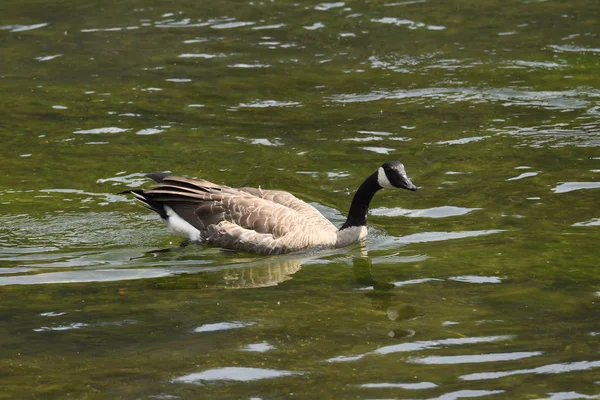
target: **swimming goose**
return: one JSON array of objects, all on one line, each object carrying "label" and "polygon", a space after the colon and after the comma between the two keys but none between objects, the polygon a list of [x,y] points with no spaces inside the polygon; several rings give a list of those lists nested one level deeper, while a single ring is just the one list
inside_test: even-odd
[{"label": "swimming goose", "polygon": [[367,209],[374,194],[383,188],[402,188],[414,191],[418,189],[407,176],[403,164],[397,161],[391,161],[383,164],[360,185],[353,198],[345,223],[338,229],[316,209],[288,192],[255,188],[234,188],[215,184],[205,180],[187,178],[166,173],[147,174],[158,184],[148,189],[123,191],[132,194],[142,205],[159,214],[170,230],[187,238],[186,242],[205,242],[219,247],[267,255],[288,253],[313,248],[343,247],[366,238]]}]

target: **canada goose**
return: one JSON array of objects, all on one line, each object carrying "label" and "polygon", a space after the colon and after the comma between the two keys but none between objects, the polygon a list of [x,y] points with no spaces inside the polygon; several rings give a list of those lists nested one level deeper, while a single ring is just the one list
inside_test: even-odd
[{"label": "canada goose", "polygon": [[365,238],[368,207],[374,194],[382,188],[402,188],[414,191],[418,189],[407,176],[403,164],[397,161],[391,161],[383,164],[360,185],[353,198],[346,221],[339,230],[316,209],[288,192],[255,188],[234,188],[215,184],[205,180],[187,178],[164,173],[155,173],[146,175],[158,183],[154,187],[141,190],[129,190],[122,193],[130,193],[146,207],[159,214],[170,230],[187,238],[186,242],[204,242],[224,248],[240,250],[260,254],[279,254],[320,247],[326,248],[347,246]]}]

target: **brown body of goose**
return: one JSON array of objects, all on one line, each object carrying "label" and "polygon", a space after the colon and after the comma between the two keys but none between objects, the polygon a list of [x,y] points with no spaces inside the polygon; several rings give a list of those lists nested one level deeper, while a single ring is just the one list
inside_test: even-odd
[{"label": "brown body of goose", "polygon": [[255,188],[233,188],[198,179],[192,179],[163,173],[147,174],[158,184],[148,189],[127,191],[122,193],[130,193],[146,207],[158,213],[170,230],[185,237],[191,242],[204,242],[224,248],[239,250],[260,254],[280,254],[313,248],[343,247],[363,239],[366,235],[366,218],[371,199],[378,190],[385,188],[405,188],[413,191],[417,189],[408,178],[403,165],[398,160],[385,163],[362,183],[354,196],[346,222],[339,230],[316,209],[288,192]]}]

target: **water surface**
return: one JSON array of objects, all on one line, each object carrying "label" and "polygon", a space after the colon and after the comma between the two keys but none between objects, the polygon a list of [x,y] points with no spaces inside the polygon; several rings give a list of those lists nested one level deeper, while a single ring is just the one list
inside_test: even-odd
[{"label": "water surface", "polygon": [[[195,398],[212,399],[417,398],[421,399],[512,398],[582,399],[600,397],[599,250],[600,92],[598,69],[600,8],[597,2],[500,1],[250,2],[86,2],[30,0],[0,5],[3,60],[0,66],[2,162],[0,233],[0,398]],[[336,224],[342,224],[355,187],[384,161],[400,159],[420,191],[380,192],[373,200],[368,241],[343,249],[274,257],[226,253],[214,248],[193,246],[177,252],[152,252],[179,245],[157,218],[118,192],[148,185],[144,173],[166,170],[230,185],[288,190],[314,205]]]}]

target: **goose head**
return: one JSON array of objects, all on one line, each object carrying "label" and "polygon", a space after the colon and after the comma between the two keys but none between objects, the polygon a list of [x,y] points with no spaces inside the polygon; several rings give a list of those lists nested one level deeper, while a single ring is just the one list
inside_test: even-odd
[{"label": "goose head", "polygon": [[377,183],[382,188],[401,188],[416,191],[417,187],[411,182],[406,173],[404,165],[398,161],[390,161],[381,165],[378,170],[377,175]]},{"label": "goose head", "polygon": [[354,195],[346,221],[340,229],[342,231],[352,227],[366,227],[368,210],[371,200],[376,192],[382,189],[389,188],[401,188],[413,191],[418,189],[410,180],[407,175],[403,164],[398,161],[388,161],[382,165],[362,183]]}]

